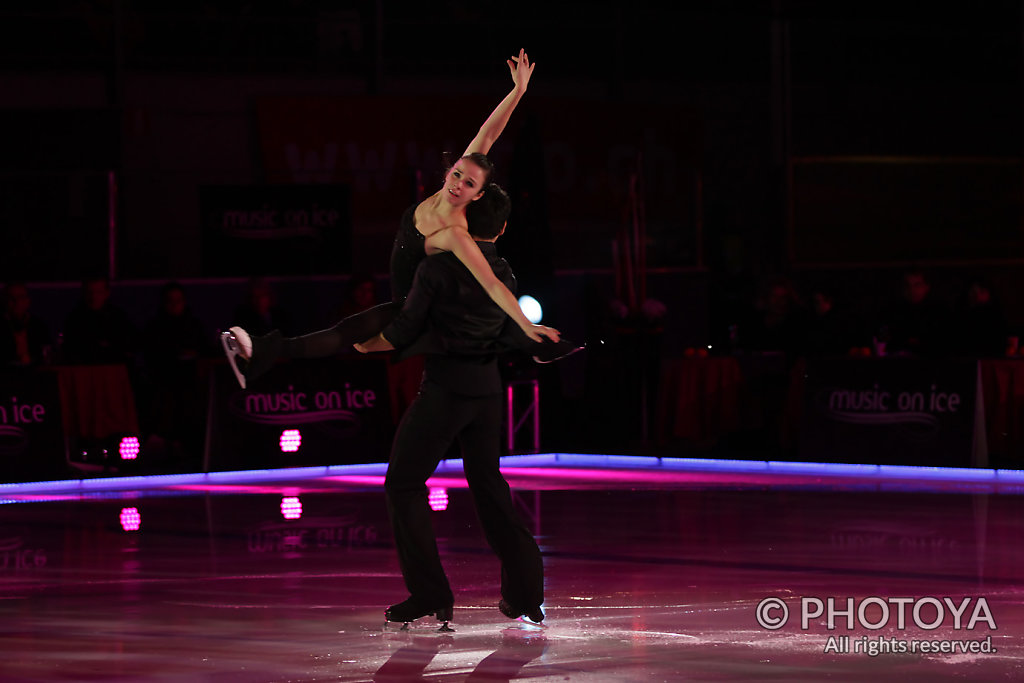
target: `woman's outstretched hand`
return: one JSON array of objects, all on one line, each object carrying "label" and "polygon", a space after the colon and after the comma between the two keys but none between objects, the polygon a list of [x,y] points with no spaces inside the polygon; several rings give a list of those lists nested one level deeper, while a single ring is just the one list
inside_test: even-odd
[{"label": "woman's outstretched hand", "polygon": [[528,337],[535,342],[541,343],[547,338],[554,342],[558,342],[560,338],[560,332],[556,329],[541,325],[534,324],[527,328],[522,329]]},{"label": "woman's outstretched hand", "polygon": [[370,353],[388,351],[395,349],[386,338],[385,338],[382,333],[362,343],[357,343],[353,345],[355,349],[361,353]]},{"label": "woman's outstretched hand", "polygon": [[531,63],[524,49],[521,49],[518,57],[514,56],[507,61],[516,89],[521,92],[526,90],[530,78],[536,65]]}]

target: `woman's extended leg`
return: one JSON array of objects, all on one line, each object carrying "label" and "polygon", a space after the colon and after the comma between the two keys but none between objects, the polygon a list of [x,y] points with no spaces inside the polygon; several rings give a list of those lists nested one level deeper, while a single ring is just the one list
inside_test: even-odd
[{"label": "woman's extended leg", "polygon": [[245,381],[239,380],[243,387],[264,374],[281,358],[319,358],[331,356],[372,337],[385,329],[401,309],[402,303],[393,301],[382,304],[345,318],[332,327],[301,336],[285,338],[277,329],[263,336],[249,338],[243,329],[235,328],[222,334],[222,342],[234,367],[233,354],[242,356],[248,362],[235,373],[241,373]]}]

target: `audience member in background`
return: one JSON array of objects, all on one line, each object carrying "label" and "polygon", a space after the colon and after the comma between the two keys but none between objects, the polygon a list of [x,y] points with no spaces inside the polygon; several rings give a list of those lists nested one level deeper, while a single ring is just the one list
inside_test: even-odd
[{"label": "audience member in background", "polygon": [[209,356],[214,349],[211,336],[206,333],[200,320],[189,310],[185,290],[177,282],[169,282],[161,289],[158,312],[145,328],[143,348],[147,383],[144,417],[144,430],[149,434],[148,449],[170,445],[175,449],[182,447],[195,451],[201,438],[201,425],[204,401],[200,387],[198,362],[201,357]]},{"label": "audience member in background", "polygon": [[291,321],[285,310],[279,306],[275,292],[267,280],[260,277],[254,277],[248,282],[246,298],[235,311],[234,323],[247,331],[253,336],[264,335],[275,329],[279,329],[286,334],[291,330]]},{"label": "audience member in background", "polygon": [[354,273],[347,283],[344,298],[332,313],[331,321],[332,323],[373,307],[382,302],[378,299],[376,283],[372,273]]},{"label": "audience member in background", "polygon": [[789,278],[779,277],[770,281],[758,296],[754,304],[754,309],[750,319],[745,325],[740,325],[740,344],[743,349],[750,351],[780,351],[794,358],[802,347],[806,326],[806,317],[795,288]]},{"label": "audience member in background", "polygon": [[886,345],[886,353],[899,355],[932,356],[948,351],[949,346],[947,337],[950,331],[947,323],[949,311],[937,302],[931,290],[931,284],[925,273],[918,269],[906,271],[902,278],[901,296],[883,310],[875,337]]},{"label": "audience member in background", "polygon": [[62,354],[64,362],[89,364],[96,363],[130,363],[137,348],[137,331],[128,316],[121,308],[110,302],[111,289],[108,280],[102,276],[83,280],[81,298],[66,319],[63,334]]},{"label": "audience member in background", "polygon": [[[389,385],[392,389],[390,398],[393,417],[397,423],[419,392],[423,377],[424,359],[423,355],[415,355],[399,361],[393,358],[388,359],[388,369]],[[333,313],[333,318],[326,324],[331,325],[350,316],[370,309],[382,302],[378,298],[375,278],[370,273],[354,273],[348,282],[344,298]],[[346,347],[341,353],[355,353],[354,347]]]},{"label": "audience member in background", "polygon": [[866,346],[870,341],[859,338],[851,311],[838,300],[836,294],[827,287],[818,287],[813,290],[810,303],[810,309],[806,319],[805,337],[803,347],[807,355],[835,355],[846,354],[854,347]]},{"label": "audience member in background", "polygon": [[721,249],[712,252],[713,261],[710,273],[710,341],[716,353],[734,352],[742,348],[742,338],[750,321],[757,290],[757,279],[752,270],[750,251],[739,235],[723,235],[721,239]]},{"label": "audience member in background", "polygon": [[960,301],[954,318],[956,322],[955,345],[954,350],[960,354],[991,357],[1004,355],[1009,329],[1002,309],[989,284],[983,278],[975,278],[969,284],[962,301]]},{"label": "audience member in background", "polygon": [[27,287],[21,282],[10,282],[3,290],[0,300],[2,304],[0,318],[0,364],[25,366],[38,365],[48,361],[48,357],[51,346],[51,339],[49,327],[43,320],[31,312],[31,300]]}]

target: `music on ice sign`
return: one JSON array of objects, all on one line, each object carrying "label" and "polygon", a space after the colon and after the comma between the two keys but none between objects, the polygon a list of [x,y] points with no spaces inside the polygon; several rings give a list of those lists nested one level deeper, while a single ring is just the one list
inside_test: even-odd
[{"label": "music on ice sign", "polygon": [[987,466],[984,419],[977,360],[937,361],[905,358],[863,359],[851,358],[809,359],[806,366],[799,438],[799,456],[801,460],[854,463],[968,467]]}]

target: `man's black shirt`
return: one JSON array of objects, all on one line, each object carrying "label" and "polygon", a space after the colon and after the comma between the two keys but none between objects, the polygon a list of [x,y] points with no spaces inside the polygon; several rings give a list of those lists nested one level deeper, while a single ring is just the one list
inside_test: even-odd
[{"label": "man's black shirt", "polygon": [[[481,396],[500,392],[502,387],[496,360],[499,340],[508,316],[489,296],[465,265],[452,253],[447,252],[424,258],[417,269],[412,288],[399,315],[383,332],[383,336],[398,350],[408,347],[424,333],[432,334],[441,347],[425,355],[425,378],[459,394]],[[506,261],[498,256],[495,244],[491,242],[476,242],[498,279],[514,294],[516,287],[515,277]]]}]

